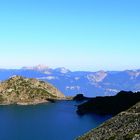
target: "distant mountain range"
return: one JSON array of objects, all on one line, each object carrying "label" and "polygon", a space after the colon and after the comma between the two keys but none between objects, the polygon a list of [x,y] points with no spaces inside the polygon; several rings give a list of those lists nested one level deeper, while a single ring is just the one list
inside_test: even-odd
[{"label": "distant mountain range", "polygon": [[85,95],[86,96],[93,96],[91,97],[98,96],[114,95],[117,93],[122,90],[128,91],[130,90],[135,92],[136,91],[140,91],[140,69],[136,70],[115,71],[99,71],[95,72],[85,71],[71,71],[65,68],[59,68],[53,69],[46,66],[40,65],[32,67],[24,67],[20,69],[0,69],[0,80],[5,80],[9,78],[14,75],[25,76],[23,77],[33,78],[37,78],[37,79],[46,81],[52,84],[56,87],[67,96],[75,95],[81,93]]}]

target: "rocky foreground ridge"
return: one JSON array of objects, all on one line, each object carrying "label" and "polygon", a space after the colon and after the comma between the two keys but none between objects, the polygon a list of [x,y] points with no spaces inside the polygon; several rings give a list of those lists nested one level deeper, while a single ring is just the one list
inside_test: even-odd
[{"label": "rocky foreground ridge", "polygon": [[94,129],[84,135],[76,139],[79,140],[140,140],[140,102],[139,102],[131,108],[118,114],[118,115],[107,121],[98,127],[99,128]]},{"label": "rocky foreground ridge", "polygon": [[46,102],[53,99],[62,99],[66,97],[57,89],[50,84],[43,81],[38,81],[40,80],[26,78],[19,76],[14,76],[9,79],[0,83],[0,104],[4,104],[2,105],[9,104],[19,104],[23,105],[30,104],[36,104]]}]

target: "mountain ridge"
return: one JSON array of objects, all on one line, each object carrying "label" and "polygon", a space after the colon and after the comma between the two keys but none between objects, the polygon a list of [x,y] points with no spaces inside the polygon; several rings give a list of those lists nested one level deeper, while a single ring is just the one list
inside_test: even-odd
[{"label": "mountain ridge", "polygon": [[40,81],[36,79],[31,79],[19,76],[13,76],[8,79],[8,80],[0,82],[0,104],[20,104],[24,105],[29,104],[36,104],[40,103],[47,102],[51,99],[61,99],[66,97],[60,92],[60,91],[50,84],[43,81]]},{"label": "mountain ridge", "polygon": [[101,96],[107,96],[114,95],[120,91],[123,90],[134,91],[132,92],[140,91],[140,69],[136,70],[115,71],[99,71],[95,72],[81,71],[71,71],[65,68],[56,68],[52,69],[47,66],[40,66],[39,64],[39,67],[35,66],[29,69],[28,68],[20,69],[0,69],[0,80],[5,80],[12,76],[13,75],[18,75],[30,78],[34,78],[48,82],[52,84],[56,87],[67,96],[75,96],[76,94],[80,94],[80,93],[90,97]]},{"label": "mountain ridge", "polygon": [[134,92],[128,91],[130,92],[124,91],[122,91],[120,92],[114,96],[94,97],[96,98],[87,98],[81,95],[75,97],[75,99],[80,99],[81,96],[81,99],[85,100],[85,101],[77,106],[77,112],[79,115],[90,114],[90,113],[102,115],[115,115],[121,112],[126,110],[140,101],[140,92]]}]

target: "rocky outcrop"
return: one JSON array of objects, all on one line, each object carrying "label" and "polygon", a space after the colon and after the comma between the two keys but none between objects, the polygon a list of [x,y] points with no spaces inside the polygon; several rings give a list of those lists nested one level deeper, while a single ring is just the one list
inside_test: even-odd
[{"label": "rocky outcrop", "polygon": [[139,102],[131,108],[126,111],[122,112],[116,116],[109,120],[104,123],[97,128],[96,128],[85,134],[85,135],[78,138],[76,139],[79,140],[140,140],[140,102]]},{"label": "rocky outcrop", "polygon": [[0,84],[0,104],[19,104],[23,105],[30,104],[36,104],[44,102],[46,102],[51,99],[63,99],[65,96],[57,89],[50,84],[43,81],[38,81],[40,80],[26,78],[19,76],[14,76],[9,79],[1,83]]},{"label": "rocky outcrop", "polygon": [[115,96],[98,97],[94,98],[93,98],[84,103],[80,105],[78,105],[77,112],[78,114],[83,115],[87,113],[94,113],[102,115],[115,115],[121,112],[121,111],[125,111],[126,110],[135,104],[139,101],[140,101],[140,92],[135,92],[137,93],[122,91],[120,92]]},{"label": "rocky outcrop", "polygon": [[74,99],[72,100],[76,101],[80,101],[89,100],[91,98],[86,97],[82,94],[78,94],[72,98]]}]

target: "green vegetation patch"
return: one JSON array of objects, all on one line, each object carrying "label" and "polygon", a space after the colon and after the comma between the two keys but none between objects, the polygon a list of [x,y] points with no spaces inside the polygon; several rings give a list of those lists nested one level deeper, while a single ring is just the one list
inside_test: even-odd
[{"label": "green vegetation patch", "polygon": [[140,130],[137,131],[132,133],[131,133],[125,136],[124,135],[124,140],[132,140],[135,136],[135,135],[139,134],[140,136]]},{"label": "green vegetation patch", "polygon": [[0,102],[3,102],[4,100],[2,95],[0,95]]}]

